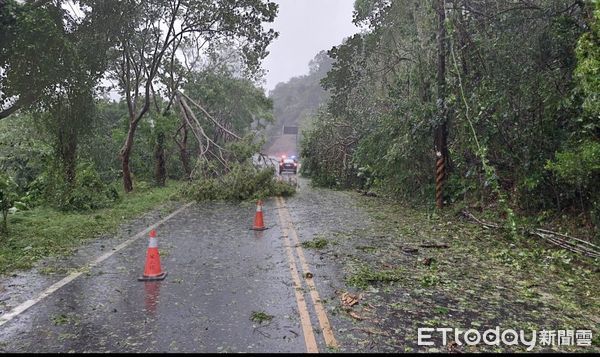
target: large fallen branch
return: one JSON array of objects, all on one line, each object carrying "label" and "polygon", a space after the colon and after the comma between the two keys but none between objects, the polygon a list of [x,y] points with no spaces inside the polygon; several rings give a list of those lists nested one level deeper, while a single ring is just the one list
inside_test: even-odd
[{"label": "large fallen branch", "polygon": [[207,117],[217,126],[222,130],[230,135],[236,139],[241,139],[241,137],[237,135],[223,126],[223,125],[216,120],[200,105],[190,98],[186,94],[179,92],[177,93],[181,95],[182,96],[189,101],[203,112],[205,115]]},{"label": "large fallen branch", "polygon": [[[568,236],[568,235],[540,228],[534,229],[524,229],[524,233],[530,235],[539,237],[552,244],[576,253],[595,258],[600,258],[600,247],[590,242],[574,237]],[[500,225],[493,223],[482,221],[466,210],[463,210],[462,213],[465,217],[485,227],[485,228],[504,229]]]},{"label": "large fallen branch", "polygon": [[205,132],[203,127],[187,103],[184,98],[178,95],[177,100],[179,106],[183,117],[200,145],[201,150],[199,156],[201,158],[206,158],[206,155],[210,155],[218,162],[223,165],[226,171],[230,170],[226,159],[223,156],[223,152],[227,150],[211,139]]},{"label": "large fallen branch", "polygon": [[272,158],[265,154],[261,152],[257,153],[259,162],[262,160],[265,164],[265,165],[269,166],[269,165],[275,168],[276,168],[279,162],[278,160]]},{"label": "large fallen branch", "polygon": [[[230,166],[232,158],[232,153],[221,144],[217,143],[216,139],[211,139],[204,128],[212,127],[215,130],[220,130],[228,135],[221,136],[223,142],[230,142],[243,139],[239,135],[226,128],[223,124],[216,120],[200,105],[183,93],[178,91],[175,96],[175,101],[178,105],[183,122],[190,130],[198,143],[200,148],[198,158],[202,160],[217,162],[221,165],[222,170],[212,168],[212,171],[217,177],[230,171]],[[259,163],[253,163],[256,167],[260,166],[261,158],[265,165],[276,167],[277,161],[260,152],[258,153]],[[211,120],[201,122],[196,116],[188,103],[188,101],[201,110],[204,115]],[[195,176],[196,168],[194,168],[191,176]]]}]

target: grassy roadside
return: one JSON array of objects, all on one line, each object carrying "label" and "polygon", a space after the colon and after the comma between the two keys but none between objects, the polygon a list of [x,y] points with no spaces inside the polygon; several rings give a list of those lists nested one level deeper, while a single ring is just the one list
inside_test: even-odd
[{"label": "grassy roadside", "polygon": [[111,207],[97,210],[82,212],[62,212],[46,207],[38,207],[32,210],[19,212],[9,216],[9,236],[0,236],[0,274],[5,274],[20,269],[30,269],[34,263],[46,256],[62,256],[70,254],[82,241],[96,237],[101,234],[115,232],[121,224],[146,212],[171,199],[182,184],[172,181],[162,188],[151,188],[134,192],[126,195],[121,193],[122,199]]},{"label": "grassy roadside", "polygon": [[[350,193],[373,221],[373,225],[348,232],[330,233],[325,237],[331,244],[330,254],[338,261],[343,261],[346,285],[349,291],[362,294],[361,303],[353,308],[353,316],[346,313],[338,306],[336,313],[364,330],[378,332],[353,336],[358,345],[374,343],[384,351],[429,351],[416,343],[418,327],[439,327],[474,328],[480,331],[497,326],[530,332],[545,330],[591,330],[593,334],[592,346],[537,346],[534,351],[598,352],[600,345],[600,262],[573,254],[529,237],[513,242],[497,231],[487,229],[464,220],[456,210],[449,209],[435,213],[423,207],[412,207],[378,198],[370,198]],[[464,352],[497,351],[524,351],[524,346],[479,346],[461,346]],[[447,350],[447,346],[437,345],[430,352]]]}]

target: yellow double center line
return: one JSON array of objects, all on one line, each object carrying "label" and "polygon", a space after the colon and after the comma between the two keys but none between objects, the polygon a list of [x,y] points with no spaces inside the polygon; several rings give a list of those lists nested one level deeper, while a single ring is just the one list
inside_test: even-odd
[{"label": "yellow double center line", "polygon": [[306,302],[302,293],[302,286],[300,276],[290,242],[291,237],[302,268],[304,279],[309,289],[310,295],[325,342],[328,347],[337,348],[338,344],[335,338],[324,307],[323,306],[316,287],[309,269],[301,246],[289,212],[282,197],[276,197],[276,204],[278,208],[279,219],[290,269],[295,290],[295,294],[298,306],[307,352],[319,352]]}]

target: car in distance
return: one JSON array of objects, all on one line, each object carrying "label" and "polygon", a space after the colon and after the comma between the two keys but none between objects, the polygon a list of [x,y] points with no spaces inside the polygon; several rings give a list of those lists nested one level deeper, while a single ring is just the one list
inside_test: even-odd
[{"label": "car in distance", "polygon": [[279,172],[280,176],[283,172],[292,172],[293,174],[297,174],[297,168],[298,166],[297,159],[290,158],[283,156],[281,157],[279,164]]}]

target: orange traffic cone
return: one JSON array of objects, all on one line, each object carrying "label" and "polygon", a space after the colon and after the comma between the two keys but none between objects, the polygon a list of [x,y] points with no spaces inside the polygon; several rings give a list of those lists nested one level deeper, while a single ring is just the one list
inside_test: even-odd
[{"label": "orange traffic cone", "polygon": [[264,226],[263,218],[262,205],[262,201],[258,200],[256,209],[256,213],[254,223],[252,228],[250,229],[260,231],[265,230],[268,228]]},{"label": "orange traffic cone", "polygon": [[140,281],[146,281],[163,280],[166,276],[168,272],[162,272],[160,262],[160,258],[158,250],[158,241],[156,237],[156,232],[154,229],[150,231],[150,237],[149,244],[146,257],[146,262],[144,271],[143,275],[137,279]]}]

